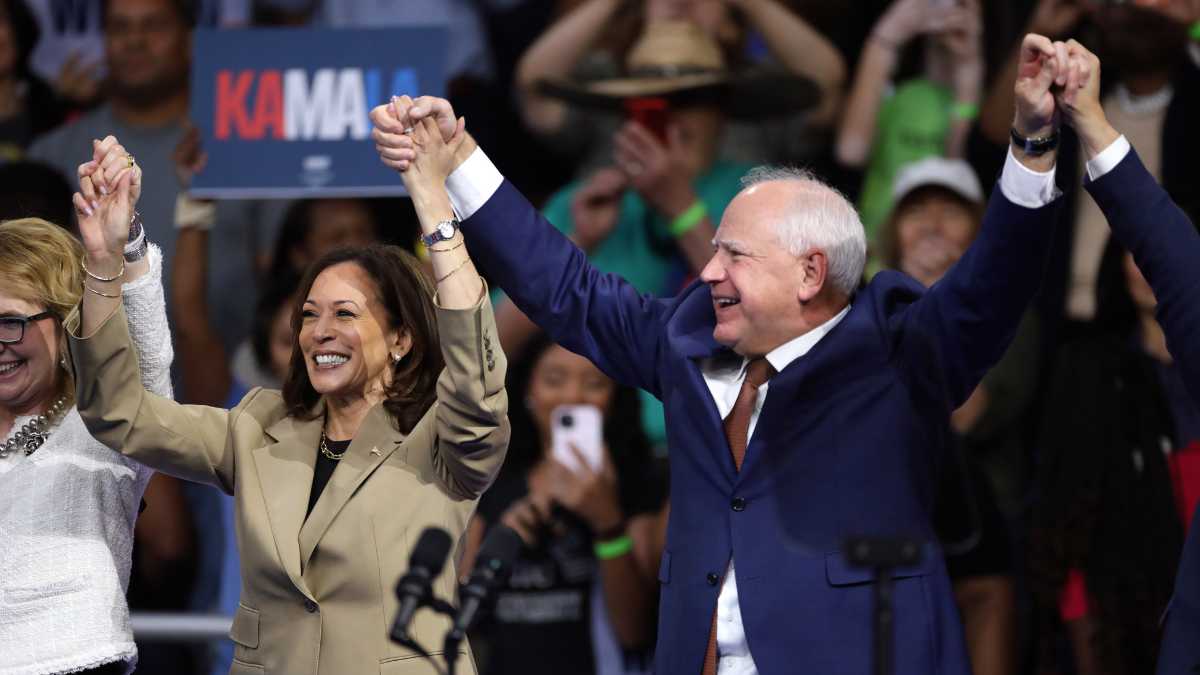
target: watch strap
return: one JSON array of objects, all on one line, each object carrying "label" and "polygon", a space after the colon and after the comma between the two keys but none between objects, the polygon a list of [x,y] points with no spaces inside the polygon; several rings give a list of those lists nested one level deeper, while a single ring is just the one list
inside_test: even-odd
[{"label": "watch strap", "polygon": [[1057,148],[1059,141],[1059,132],[1056,130],[1047,136],[1041,137],[1026,137],[1019,133],[1015,128],[1010,128],[1010,135],[1013,143],[1022,148],[1025,153],[1032,156],[1039,156]]}]

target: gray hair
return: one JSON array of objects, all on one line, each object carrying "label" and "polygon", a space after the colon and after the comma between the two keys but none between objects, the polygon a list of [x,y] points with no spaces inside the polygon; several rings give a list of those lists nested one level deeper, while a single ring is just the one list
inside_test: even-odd
[{"label": "gray hair", "polygon": [[808,170],[784,166],[759,166],[747,173],[741,180],[743,190],[763,183],[775,181],[792,181],[799,184],[795,207],[773,224],[780,242],[791,254],[799,256],[812,248],[822,249],[828,261],[827,276],[834,288],[847,295],[852,295],[860,284],[866,261],[866,241],[864,227],[856,210],[844,195]]}]

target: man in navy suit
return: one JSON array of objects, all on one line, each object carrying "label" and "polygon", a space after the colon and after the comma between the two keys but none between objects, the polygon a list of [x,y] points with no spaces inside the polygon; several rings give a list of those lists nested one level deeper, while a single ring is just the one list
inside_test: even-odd
[{"label": "man in navy suit", "polygon": [[[1057,91],[1071,98],[1081,75],[1069,66],[1064,45],[1031,35],[1024,41],[1012,149],[975,244],[943,280],[928,291],[902,273],[884,272],[858,291],[865,258],[864,230],[853,208],[841,195],[807,173],[767,168],[754,172],[725,212],[714,241],[715,253],[697,281],[670,300],[640,295],[620,278],[596,271],[582,252],[551,227],[468,139],[445,172],[447,189],[478,264],[530,318],[566,347],[591,359],[615,380],[647,389],[665,404],[671,459],[672,504],[666,548],[660,567],[661,598],[656,673],[757,673],[867,673],[871,662],[872,572],[850,566],[841,552],[842,541],[854,534],[905,534],[931,542],[921,563],[894,571],[895,672],[905,675],[962,674],[971,672],[951,589],[929,520],[950,416],[1004,352],[1043,275],[1057,208],[1053,177]],[[418,98],[374,110],[375,138],[385,164],[406,171],[418,154],[403,128],[432,115],[448,140],[463,132],[446,101]]]},{"label": "man in navy suit", "polygon": [[[1166,336],[1168,348],[1182,372],[1193,401],[1200,401],[1200,232],[1144,166],[1127,139],[1110,125],[1100,101],[1100,63],[1096,56],[1074,40],[1067,43],[1069,61],[1078,61],[1083,77],[1082,86],[1073,101],[1059,106],[1066,121],[1076,130],[1088,160],[1086,187],[1105,215],[1116,239],[1129,251],[1150,285],[1157,301],[1156,316]],[[1200,674],[1200,506],[1197,507],[1183,551],[1172,600],[1164,617],[1165,629],[1157,670],[1159,675]]]}]

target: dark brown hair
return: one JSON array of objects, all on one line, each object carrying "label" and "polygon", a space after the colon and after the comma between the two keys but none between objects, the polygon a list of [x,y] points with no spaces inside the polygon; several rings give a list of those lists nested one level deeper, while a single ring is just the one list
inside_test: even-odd
[{"label": "dark brown hair", "polygon": [[435,385],[444,365],[441,352],[433,300],[433,288],[416,257],[396,246],[373,244],[363,248],[345,248],[332,251],[310,265],[299,287],[291,326],[296,337],[283,390],[284,400],[290,416],[311,420],[311,411],[321,397],[311,385],[304,357],[298,343],[302,320],[302,308],[317,276],[329,267],[348,262],[358,265],[374,283],[377,300],[386,312],[387,330],[393,329],[407,332],[411,338],[411,349],[397,362],[391,364],[392,380],[386,391],[384,406],[400,431],[408,434],[436,399]]}]

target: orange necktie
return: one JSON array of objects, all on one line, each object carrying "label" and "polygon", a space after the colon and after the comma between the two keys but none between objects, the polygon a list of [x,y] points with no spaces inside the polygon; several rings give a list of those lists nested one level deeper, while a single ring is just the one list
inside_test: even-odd
[{"label": "orange necktie", "polygon": [[[774,374],[772,366],[763,356],[750,361],[747,368],[747,373],[733,407],[724,421],[724,431],[731,450],[735,465],[739,473],[744,461],[751,418],[757,399],[758,388]],[[716,609],[714,609],[711,626],[702,669],[701,675],[716,675],[717,670]]]}]

